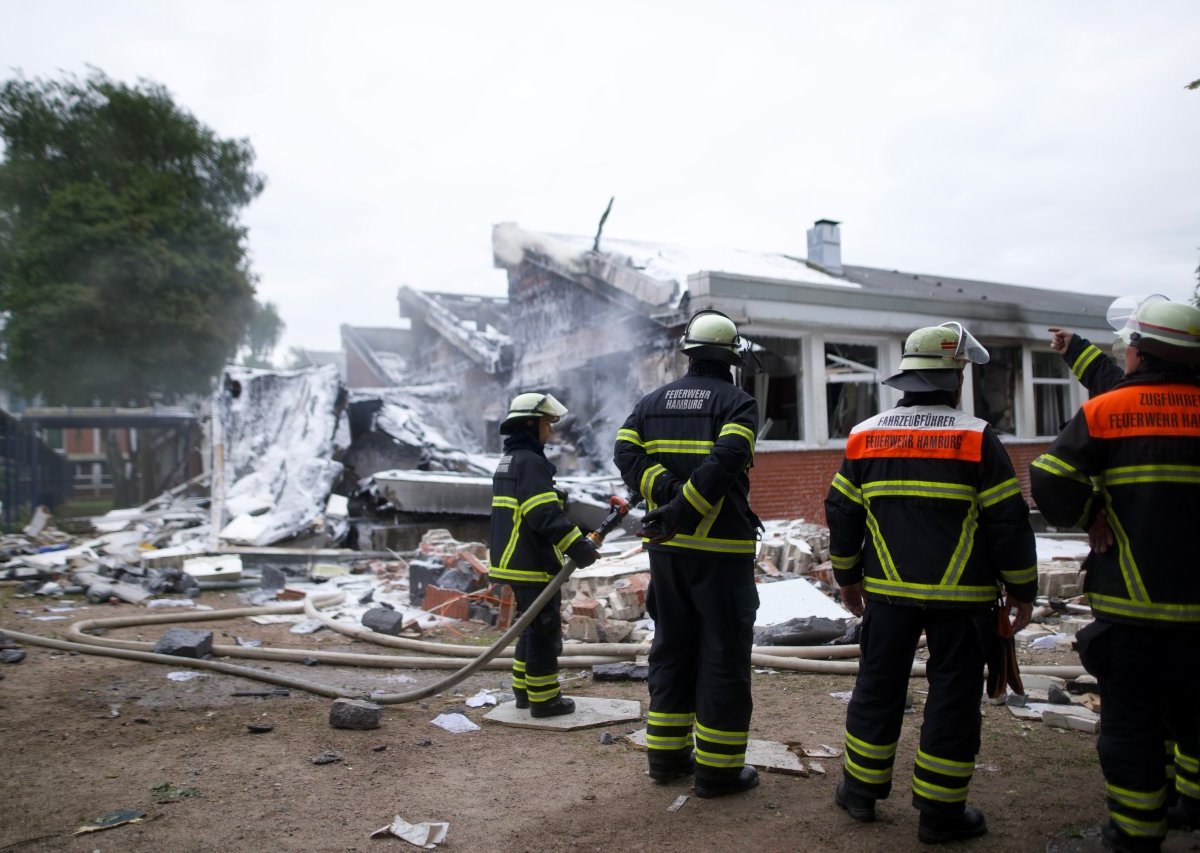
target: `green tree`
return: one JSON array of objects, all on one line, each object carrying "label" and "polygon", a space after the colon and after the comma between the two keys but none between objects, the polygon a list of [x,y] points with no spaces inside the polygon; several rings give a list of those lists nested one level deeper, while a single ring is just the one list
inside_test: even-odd
[{"label": "green tree", "polygon": [[245,352],[241,363],[245,366],[259,368],[272,368],[271,355],[278,343],[285,326],[274,303],[268,301],[257,305],[248,325],[245,342]]},{"label": "green tree", "polygon": [[0,167],[0,313],[5,377],[11,389],[30,397],[39,394],[50,404],[135,403],[209,390],[222,366],[247,338],[258,307],[239,214],[264,188],[264,178],[253,170],[254,154],[248,141],[222,139],[174,101],[165,87],[147,80],[130,87],[95,70],[85,79],[11,79],[0,88],[0,136],[5,148]]}]

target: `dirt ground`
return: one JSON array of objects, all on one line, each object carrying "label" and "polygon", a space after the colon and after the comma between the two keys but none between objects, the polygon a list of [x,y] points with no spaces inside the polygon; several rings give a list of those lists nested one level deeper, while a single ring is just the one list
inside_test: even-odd
[{"label": "dirt ground", "polygon": [[[328,725],[329,699],[294,691],[283,697],[233,697],[235,691],[269,689],[269,685],[216,673],[184,684],[166,679],[170,667],[26,646],[25,661],[0,667],[0,851],[401,851],[417,849],[400,839],[368,837],[398,814],[410,821],[448,821],[450,833],[440,849],[516,851],[785,850],[860,851],[921,849],[905,781],[915,748],[924,683],[913,680],[917,716],[907,717],[897,764],[897,790],[872,825],[857,825],[831,803],[840,761],[826,759],[827,774],[798,777],[764,773],[761,786],[746,795],[712,800],[690,799],[676,813],[666,810],[690,783],[656,786],[644,776],[645,755],[619,738],[642,725],[633,723],[559,734],[510,728],[480,720],[487,709],[465,709],[462,701],[480,688],[506,688],[507,675],[488,671],[427,702],[385,708],[382,728],[370,731],[335,730]],[[989,835],[956,847],[985,851],[1098,850],[1090,832],[1105,816],[1094,736],[1019,721],[1003,708],[987,707],[971,800],[988,814]],[[845,705],[829,693],[852,690],[853,677],[786,673],[755,673],[752,738],[841,746]],[[324,683],[396,692],[438,679],[445,673],[248,662]],[[282,647],[384,652],[325,630],[310,636],[292,635],[286,625],[260,626],[240,618],[195,625],[215,631],[218,643],[232,643],[235,635]],[[67,622],[39,622],[18,610],[44,615],[42,600],[13,598],[9,587],[0,589],[0,628],[53,636]],[[120,808],[145,811],[146,821],[73,838],[77,827]],[[588,677],[569,692],[646,701],[645,683],[592,683]],[[439,712],[462,709],[483,728],[475,733],[451,734],[429,723]],[[144,613],[143,607],[92,606],[73,619]],[[156,640],[164,627],[114,629],[112,637]],[[1170,851],[1200,850],[1200,835],[1175,835],[1167,844]],[[340,762],[316,766],[309,760],[331,749],[344,753]],[[238,605],[233,598],[209,593],[201,600],[219,609]],[[1070,653],[1043,652],[1037,663],[1075,663]],[[268,733],[250,733],[252,722],[274,726]]]}]

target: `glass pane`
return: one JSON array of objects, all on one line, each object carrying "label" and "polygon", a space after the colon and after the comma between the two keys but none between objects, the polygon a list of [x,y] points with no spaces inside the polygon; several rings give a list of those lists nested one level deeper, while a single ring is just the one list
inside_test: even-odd
[{"label": "glass pane", "polygon": [[1035,415],[1035,427],[1037,436],[1052,436],[1057,435],[1064,423],[1069,419],[1067,410],[1068,400],[1068,386],[1055,384],[1051,385],[1034,385]]},{"label": "glass pane", "polygon": [[1015,434],[1015,393],[1017,366],[1020,362],[1020,349],[1016,347],[997,347],[990,348],[991,358],[987,364],[973,365],[974,401],[975,414],[1002,433]]},{"label": "glass pane", "polygon": [[1068,368],[1061,356],[1056,353],[1034,351],[1032,355],[1032,361],[1033,377],[1038,378],[1069,378]]},{"label": "glass pane", "polygon": [[756,398],[759,407],[760,427],[760,438],[767,440],[799,440],[803,438],[802,352],[801,341],[794,339],[766,338],[753,338],[751,342],[762,369],[760,375],[748,370],[742,372],[742,388]]},{"label": "glass pane", "polygon": [[854,425],[879,412],[879,392],[877,369],[879,357],[877,346],[866,344],[827,343],[825,347],[826,365],[827,421],[829,438],[846,438]]}]

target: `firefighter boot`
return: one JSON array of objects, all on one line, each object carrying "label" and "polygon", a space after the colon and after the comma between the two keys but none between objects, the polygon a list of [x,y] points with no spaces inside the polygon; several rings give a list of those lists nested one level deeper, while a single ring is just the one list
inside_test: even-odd
[{"label": "firefighter boot", "polygon": [[1119,853],[1157,853],[1161,850],[1163,838],[1158,837],[1136,837],[1128,835],[1117,827],[1110,818],[1101,828],[1101,842],[1104,849]]},{"label": "firefighter boot", "polygon": [[847,811],[850,817],[856,821],[865,823],[875,821],[875,799],[851,792],[847,784],[843,779],[838,785],[835,791],[834,799],[837,806]]},{"label": "firefighter boot", "polygon": [[759,785],[758,771],[752,766],[744,764],[738,775],[722,779],[697,779],[694,792],[697,797],[704,798],[713,798],[747,791]]},{"label": "firefighter boot", "polygon": [[515,699],[515,707],[522,710],[530,708],[530,703],[527,692],[525,689],[513,687],[513,691]]},{"label": "firefighter boot", "polygon": [[966,806],[962,814],[954,817],[942,817],[922,812],[919,820],[918,837],[921,842],[929,844],[940,844],[984,835],[987,831],[987,824],[983,813],[976,807]]},{"label": "firefighter boot", "polygon": [[550,700],[543,702],[530,703],[530,713],[533,718],[545,718],[565,715],[573,713],[575,709],[575,704],[573,700],[560,695]]},{"label": "firefighter boot", "polygon": [[667,784],[674,780],[694,773],[694,759],[690,753],[685,753],[678,757],[674,756],[669,760],[658,758],[652,752],[649,761],[649,767],[646,774],[657,784]]}]

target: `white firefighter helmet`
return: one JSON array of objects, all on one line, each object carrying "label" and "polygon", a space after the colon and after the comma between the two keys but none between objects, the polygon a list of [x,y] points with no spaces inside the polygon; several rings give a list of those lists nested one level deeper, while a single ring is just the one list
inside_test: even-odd
[{"label": "white firefighter helmet", "polygon": [[560,403],[552,394],[540,392],[524,392],[514,397],[510,404],[509,410],[500,428],[502,433],[509,433],[519,423],[529,419],[550,418],[552,423],[557,421],[568,412],[567,408]]},{"label": "white firefighter helmet", "polygon": [[969,363],[986,364],[990,357],[988,352],[960,322],[952,321],[940,325],[920,328],[911,333],[906,340],[899,366],[900,372],[884,380],[883,384],[905,391],[957,390],[959,377],[950,371],[960,371]]},{"label": "white firefighter helmet", "polygon": [[1167,297],[1157,294],[1146,297],[1119,297],[1110,307],[1107,315],[1110,323],[1116,329],[1119,341],[1164,360],[1194,366],[1200,366],[1200,308],[1184,303],[1171,302]]},{"label": "white firefighter helmet", "polygon": [[727,315],[712,309],[705,309],[695,313],[690,320],[680,341],[681,350],[693,358],[720,361],[736,366],[742,364],[741,349],[742,342],[735,324]]}]

